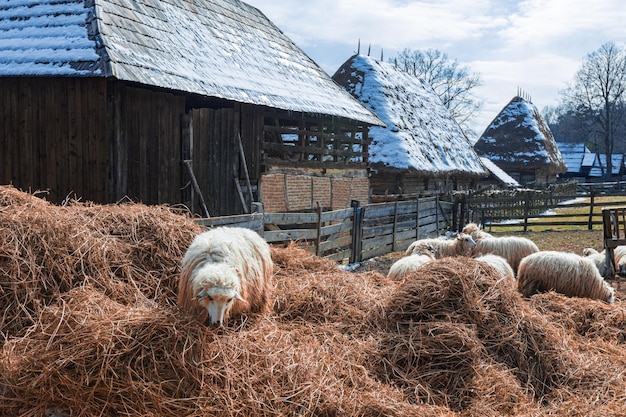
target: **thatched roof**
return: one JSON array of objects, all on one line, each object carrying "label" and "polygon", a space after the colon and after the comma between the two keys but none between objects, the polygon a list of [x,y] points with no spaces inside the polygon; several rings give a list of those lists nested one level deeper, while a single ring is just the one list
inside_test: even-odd
[{"label": "thatched roof", "polygon": [[371,124],[381,124],[380,120],[334,83],[331,78],[259,10],[238,0],[16,0],[0,4],[0,76],[40,76],[111,77],[121,80],[244,103],[300,112],[343,117]]},{"label": "thatched roof", "polygon": [[547,124],[534,104],[522,97],[516,96],[509,102],[490,124],[475,144],[474,148],[479,155],[487,157],[503,169],[522,167],[526,169],[532,169],[549,167],[552,172],[559,173],[565,172],[567,168],[550,130]]},{"label": "thatched roof", "polygon": [[375,127],[370,130],[369,162],[379,169],[413,170],[425,174],[439,176],[463,174],[474,176],[486,176],[485,168],[481,164],[470,143],[431,87],[423,80],[400,70],[388,63],[378,61],[373,58],[361,55],[354,55],[341,66],[333,76],[334,80],[375,113],[386,123],[387,127]]}]

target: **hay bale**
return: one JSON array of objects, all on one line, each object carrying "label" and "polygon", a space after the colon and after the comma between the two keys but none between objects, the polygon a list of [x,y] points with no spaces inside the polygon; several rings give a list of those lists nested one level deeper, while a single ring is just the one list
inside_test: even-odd
[{"label": "hay bale", "polygon": [[52,205],[40,199],[7,187],[0,187],[0,195],[8,205],[1,206],[0,227],[0,303],[6,312],[0,319],[1,335],[18,335],[34,322],[39,310],[53,302],[60,295],[80,285],[90,282],[121,303],[134,302],[134,288],[159,302],[175,304],[178,265],[185,249],[201,228],[182,212],[163,206],[150,207],[140,204],[110,205],[105,206],[76,203],[61,207]]},{"label": "hay bale", "polygon": [[626,414],[626,396],[623,307],[619,301],[611,307],[592,300],[573,300],[547,293],[524,300],[489,267],[467,258],[440,260],[396,283],[378,272],[348,273],[329,261],[292,246],[271,249],[276,271],[276,301],[272,315],[242,321],[222,329],[208,328],[190,320],[174,307],[180,258],[200,229],[187,215],[168,208],[128,204],[102,206],[72,202],[61,208],[9,187],[0,187],[0,305],[5,307],[0,326],[0,415],[146,415],[319,416],[350,415],[371,416],[622,415]]},{"label": "hay bale", "polygon": [[327,259],[320,258],[291,244],[286,248],[272,248],[272,255],[276,266],[274,279],[277,287],[276,294],[275,311],[281,321],[304,320],[316,323],[334,323],[338,326],[350,327],[353,332],[366,325],[373,310],[382,310],[383,294],[389,291],[390,280],[379,273],[356,274],[348,272],[338,267],[336,263]]},{"label": "hay bale", "polygon": [[112,300],[90,286],[69,291],[57,305],[43,309],[37,322],[24,337],[16,338],[5,344],[0,359],[0,385],[4,391],[0,409],[6,415],[43,415],[46,410],[56,409],[73,416],[112,415],[233,415],[250,416],[283,415],[360,415],[369,416],[382,415],[399,416],[424,415],[424,409],[436,415],[445,415],[447,410],[436,407],[405,404],[402,393],[371,378],[363,364],[369,343],[341,334],[332,325],[311,327],[296,323],[280,324],[266,318],[240,329],[216,330],[190,322],[173,310],[157,305],[129,307]]},{"label": "hay bale", "polygon": [[[490,361],[503,364],[512,369],[522,387],[538,398],[542,398],[563,381],[563,376],[571,364],[559,354],[564,350],[563,333],[526,305],[517,291],[508,283],[500,279],[497,271],[481,262],[467,258],[448,258],[432,262],[429,267],[409,275],[404,283],[388,300],[386,329],[395,329],[392,337],[387,336],[383,341],[383,352],[394,351],[394,346],[403,343],[411,348],[404,349],[408,355],[422,355],[424,347],[432,343],[441,347],[441,351],[430,353],[434,357],[449,357],[448,362],[458,364],[462,378],[445,384],[435,383],[443,388],[443,397],[447,402],[451,397],[458,400],[451,405],[456,411],[467,407],[474,391],[472,380],[475,376],[474,366],[479,362],[478,356],[487,356]],[[472,329],[472,333],[465,333],[465,337],[460,337],[458,331],[452,334],[463,343],[464,349],[449,351],[445,348],[445,343],[429,340],[430,333],[422,331],[416,347],[413,333],[414,323],[431,323],[450,324],[459,329]],[[395,368],[400,368],[413,361],[400,355],[391,356],[387,353],[383,358]],[[402,378],[395,382],[409,390],[417,383],[409,379]],[[435,372],[430,375],[433,382],[442,377]],[[439,372],[446,373],[447,366]],[[447,355],[460,356],[453,359]]]},{"label": "hay bale", "polygon": [[557,323],[567,331],[589,338],[597,338],[620,345],[626,343],[626,307],[621,303],[610,305],[598,300],[586,300],[582,303],[579,299],[564,296],[553,292],[534,295],[530,300],[531,306],[554,323]]}]

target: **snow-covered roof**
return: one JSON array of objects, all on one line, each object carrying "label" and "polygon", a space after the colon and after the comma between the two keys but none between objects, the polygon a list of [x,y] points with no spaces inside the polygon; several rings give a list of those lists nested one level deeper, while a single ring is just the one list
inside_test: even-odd
[{"label": "snow-covered roof", "polygon": [[113,77],[121,80],[240,102],[292,111],[337,116],[372,124],[383,125],[378,118],[333,82],[331,78],[259,10],[237,0],[11,0],[0,2],[0,76],[64,76]]},{"label": "snow-covered roof", "polygon": [[517,181],[501,169],[491,161],[487,158],[483,157],[479,157],[482,163],[492,175],[496,178],[503,184],[509,187],[521,187],[518,181]]},{"label": "snow-covered roof", "polygon": [[567,168],[550,130],[547,124],[534,104],[524,98],[516,96],[509,102],[490,124],[475,144],[474,148],[479,155],[487,157],[499,166],[510,166],[525,167],[529,169],[548,167],[552,172],[559,173],[565,172]]},{"label": "snow-covered roof", "polygon": [[333,79],[375,113],[386,123],[387,127],[374,127],[370,129],[369,161],[373,165],[398,169],[412,169],[421,173],[440,175],[463,174],[475,176],[483,176],[487,174],[472,146],[431,87],[421,79],[397,69],[391,64],[378,61],[371,57],[360,55],[353,55],[334,74]]},{"label": "snow-covered roof", "polygon": [[[602,166],[606,171],[607,165],[607,160],[605,154],[599,154],[599,162],[598,159],[594,159],[594,164],[590,170],[588,176],[591,177],[602,177]],[[619,175],[623,168],[624,160],[624,154],[611,154],[611,160],[612,166],[611,175]]]},{"label": "snow-covered roof", "polygon": [[598,159],[596,153],[590,152],[591,153],[586,153],[583,158],[583,160],[581,164],[582,167],[586,167],[588,168],[596,166],[598,163]]},{"label": "snow-covered roof", "polygon": [[567,174],[577,174],[581,173],[582,164],[586,154],[590,153],[584,143],[573,143],[557,142],[557,145],[564,161],[567,166]]}]

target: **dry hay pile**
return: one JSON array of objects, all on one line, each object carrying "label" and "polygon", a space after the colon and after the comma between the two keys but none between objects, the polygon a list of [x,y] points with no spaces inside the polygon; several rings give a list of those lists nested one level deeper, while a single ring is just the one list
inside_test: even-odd
[{"label": "dry hay pile", "polygon": [[0,301],[4,314],[0,319],[0,335],[16,335],[37,320],[38,311],[56,300],[59,295],[83,284],[91,284],[115,300],[124,303],[134,303],[136,297],[147,297],[159,302],[172,304],[177,287],[176,272],[182,255],[193,238],[202,229],[188,218],[167,207],[150,207],[139,204],[109,205],[90,205],[77,203],[62,207],[50,204],[39,198],[21,192],[9,186],[2,186],[0,192]]},{"label": "dry hay pile", "polygon": [[351,273],[294,246],[271,249],[276,268],[276,299],[273,314],[232,320],[226,329],[212,329],[176,311],[175,292],[180,257],[199,229],[188,217],[164,208],[138,205],[102,206],[78,204],[57,208],[9,188],[0,189],[0,301],[4,307],[0,361],[0,415],[139,416],[264,416],[275,415],[328,416],[349,415],[372,416],[626,415],[624,332],[624,309],[619,301],[613,307],[593,300],[573,300],[550,293],[524,300],[489,268],[468,259],[441,259],[401,281],[391,281],[377,272]]}]

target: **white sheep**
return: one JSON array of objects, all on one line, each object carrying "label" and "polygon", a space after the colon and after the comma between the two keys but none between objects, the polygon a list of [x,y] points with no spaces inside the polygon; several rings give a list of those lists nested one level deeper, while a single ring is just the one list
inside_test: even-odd
[{"label": "white sheep", "polygon": [[489,238],[495,237],[494,236],[486,232],[480,228],[480,226],[475,223],[467,223],[461,231],[461,233],[468,234],[476,241],[480,239]]},{"label": "white sheep", "polygon": [[475,258],[477,262],[483,263],[492,267],[500,274],[500,278],[511,283],[515,282],[515,276],[514,272],[512,268],[506,259],[500,256],[492,254],[485,254],[487,255],[482,255]]},{"label": "white sheep", "polygon": [[541,251],[527,256],[520,262],[518,273],[518,290],[526,297],[536,293],[552,290],[570,297],[583,297],[602,300],[610,303],[614,303],[614,290],[609,284],[605,282],[592,260],[574,253],[551,251]]},{"label": "white sheep", "polygon": [[[597,267],[603,277],[606,276],[607,269],[606,260],[606,251],[604,250],[600,252],[593,248],[585,248],[583,251],[583,256],[593,260]],[[615,272],[621,276],[626,276],[626,246],[618,246],[614,248],[613,253]]]},{"label": "white sheep", "polygon": [[613,251],[615,266],[616,273],[621,276],[626,276],[626,246],[616,246]]},{"label": "white sheep", "polygon": [[414,271],[418,269],[425,264],[434,260],[435,259],[433,255],[429,253],[425,254],[414,254],[401,258],[392,264],[388,273],[387,277],[391,279],[397,279],[406,274]]},{"label": "white sheep", "polygon": [[474,247],[476,246],[476,242],[470,236],[462,233],[451,239],[431,238],[421,239],[414,242],[407,248],[406,255],[419,254],[430,254],[437,259],[450,256],[470,256]]},{"label": "white sheep", "polygon": [[586,257],[594,262],[601,276],[604,277],[606,274],[606,256],[605,251],[599,252],[593,248],[585,248],[582,253],[583,257]]},{"label": "white sheep", "polygon": [[502,237],[496,237],[479,239],[472,251],[472,255],[476,256],[488,254],[494,254],[505,258],[514,271],[517,272],[520,261],[525,257],[540,250],[535,243],[529,239],[515,236],[504,236]]},{"label": "white sheep", "polygon": [[178,291],[178,307],[194,315],[204,323],[208,315],[212,324],[218,323],[222,325],[230,315],[237,315],[245,312],[266,313],[273,307],[273,285],[272,281],[273,267],[269,245],[258,234],[251,230],[237,227],[218,227],[196,236],[181,261],[181,272]]}]

